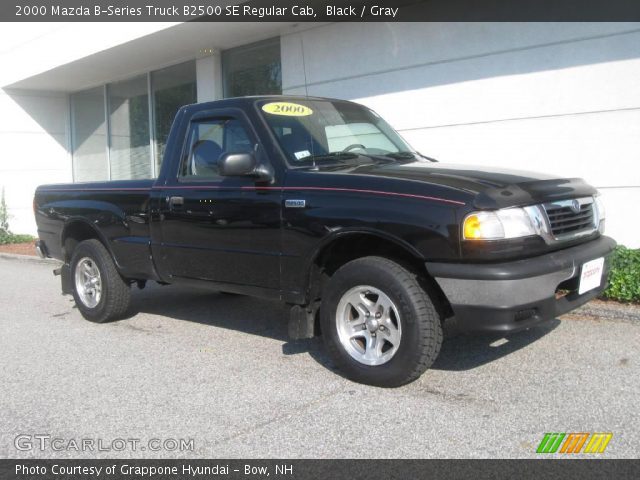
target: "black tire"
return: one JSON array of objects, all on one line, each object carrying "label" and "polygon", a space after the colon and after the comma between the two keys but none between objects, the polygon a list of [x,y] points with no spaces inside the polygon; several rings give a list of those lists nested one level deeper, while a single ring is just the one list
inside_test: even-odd
[{"label": "black tire", "polygon": [[[122,318],[127,311],[130,303],[131,294],[129,285],[119,274],[109,253],[102,243],[94,238],[80,242],[73,252],[71,262],[71,280],[74,299],[77,306],[83,317],[92,322],[101,323]],[[77,263],[86,258],[90,259],[95,265],[99,271],[102,288],[100,298],[96,305],[92,307],[86,305],[81,299],[76,280]]]},{"label": "black tire", "polygon": [[[337,270],[331,278],[323,294],[320,316],[324,342],[331,358],[347,378],[362,383],[382,387],[397,387],[414,381],[432,365],[439,353],[443,337],[441,321],[433,302],[421,285],[418,276],[397,263],[385,258],[372,256],[353,260]],[[353,358],[341,342],[339,337],[336,316],[339,303],[343,296],[352,289],[361,285],[371,286],[383,292],[393,303],[398,311],[399,317],[396,322],[401,323],[401,335],[398,348],[391,359],[380,365],[366,365]]]}]

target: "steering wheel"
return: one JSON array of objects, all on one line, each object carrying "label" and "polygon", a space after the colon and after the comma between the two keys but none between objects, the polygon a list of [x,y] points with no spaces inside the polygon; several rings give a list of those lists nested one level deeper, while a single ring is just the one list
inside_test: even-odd
[{"label": "steering wheel", "polygon": [[366,150],[366,148],[364,145],[360,144],[352,144],[341,150],[344,152],[348,152],[354,149],[359,148]]}]

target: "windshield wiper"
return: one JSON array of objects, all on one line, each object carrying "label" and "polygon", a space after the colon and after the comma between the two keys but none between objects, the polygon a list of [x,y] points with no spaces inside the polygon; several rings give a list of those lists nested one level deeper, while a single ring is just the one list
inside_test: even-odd
[{"label": "windshield wiper", "polygon": [[437,160],[422,154],[416,151],[400,151],[398,152],[391,152],[383,155],[391,158],[403,160],[404,159],[415,159],[416,155],[432,162],[437,162]]},{"label": "windshield wiper", "polygon": [[417,155],[423,158],[432,162],[438,162],[438,160],[434,158],[430,157],[420,153],[421,152],[415,152]]},{"label": "windshield wiper", "polygon": [[415,159],[415,155],[414,152],[406,151],[401,151],[397,152],[393,152],[385,153],[384,156],[389,157],[395,159],[403,160],[406,159]]},{"label": "windshield wiper", "polygon": [[336,152],[331,152],[323,154],[312,155],[311,157],[305,157],[308,158],[319,159],[330,158],[334,159],[335,158],[343,158],[347,159],[356,158],[360,155],[351,152],[339,151],[334,151]]},{"label": "windshield wiper", "polygon": [[297,165],[302,166],[300,162],[309,162],[313,168],[317,168],[317,164],[319,163],[325,166],[329,163],[329,164],[338,162],[339,163],[344,160],[352,160],[358,158],[360,155],[351,152],[338,151],[321,154],[311,155],[298,159],[299,164]]}]

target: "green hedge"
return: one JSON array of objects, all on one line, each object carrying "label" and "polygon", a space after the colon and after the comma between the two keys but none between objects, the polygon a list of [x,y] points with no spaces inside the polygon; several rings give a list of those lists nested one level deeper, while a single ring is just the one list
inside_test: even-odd
[{"label": "green hedge", "polygon": [[31,242],[35,240],[34,236],[29,235],[8,233],[0,230],[0,245]]},{"label": "green hedge", "polygon": [[609,275],[609,285],[603,294],[604,298],[625,302],[640,302],[640,249],[629,249],[623,246],[617,246],[611,260],[611,269]]}]

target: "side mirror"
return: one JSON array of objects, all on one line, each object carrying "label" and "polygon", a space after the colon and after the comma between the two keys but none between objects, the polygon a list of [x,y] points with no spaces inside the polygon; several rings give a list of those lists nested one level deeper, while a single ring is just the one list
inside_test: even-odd
[{"label": "side mirror", "polygon": [[223,176],[246,176],[255,174],[257,163],[253,153],[245,152],[241,153],[227,153],[220,157],[218,164],[219,174]]},{"label": "side mirror", "polygon": [[273,182],[274,174],[272,167],[267,164],[257,164],[256,155],[252,152],[243,152],[241,153],[227,153],[221,156],[218,162],[218,171],[221,176],[250,176],[255,177],[257,181],[264,182]]}]

